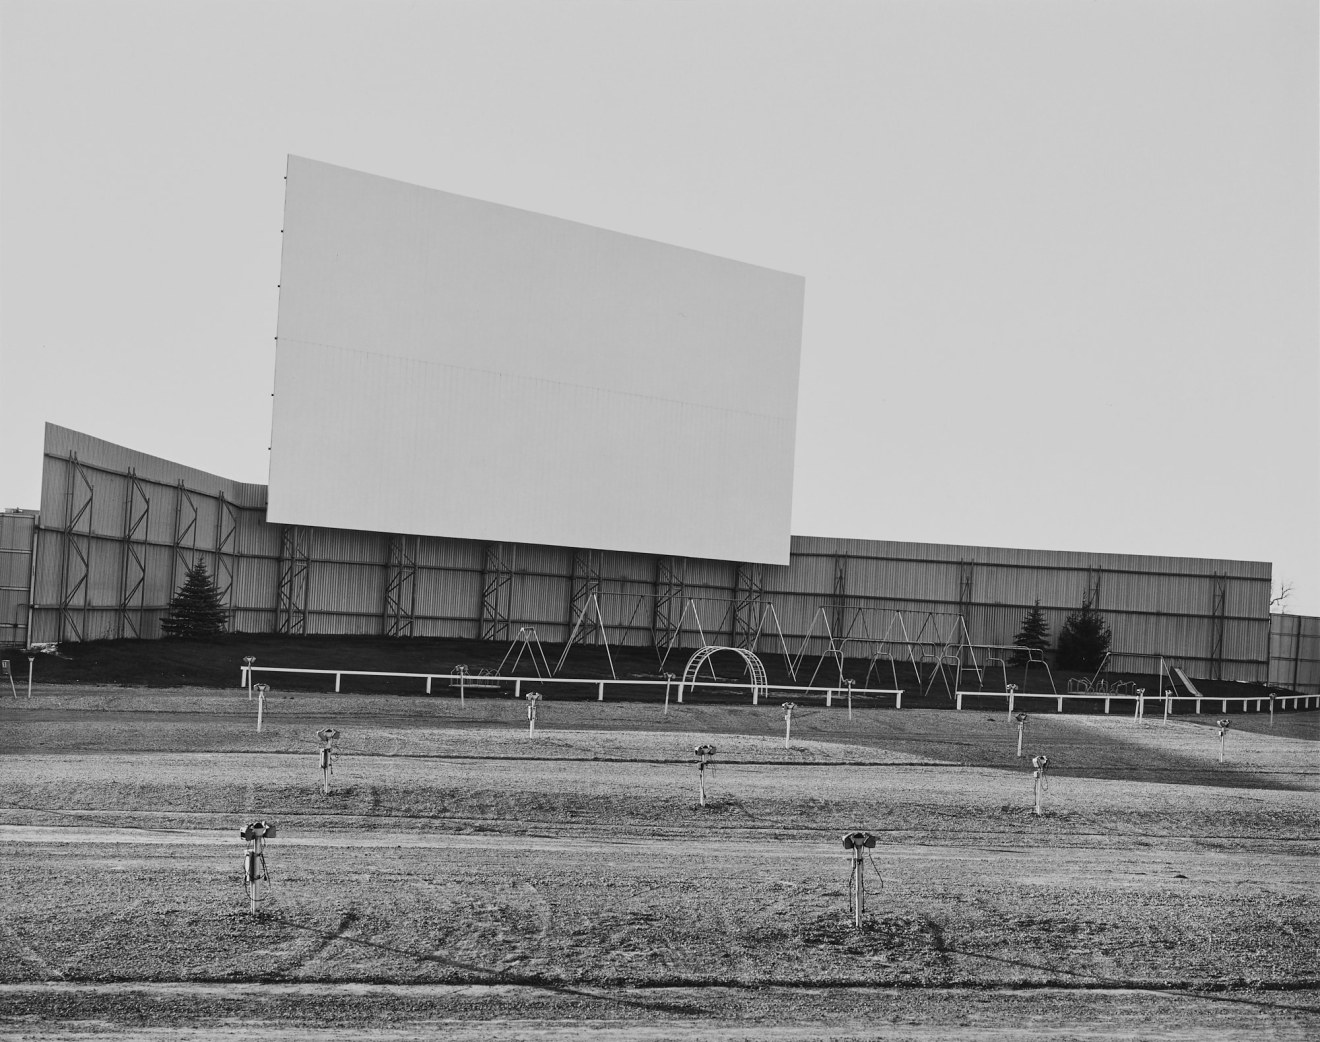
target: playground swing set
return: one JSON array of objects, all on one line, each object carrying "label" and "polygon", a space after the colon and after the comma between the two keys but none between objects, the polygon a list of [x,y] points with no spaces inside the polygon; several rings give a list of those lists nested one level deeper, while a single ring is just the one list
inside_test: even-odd
[{"label": "playground swing set", "polygon": [[[874,606],[818,607],[795,653],[790,650],[775,604],[764,600],[754,607],[753,625],[742,633],[744,649],[753,653],[768,641],[779,654],[792,681],[812,688],[829,662],[840,689],[851,682],[843,675],[849,650],[861,650],[868,663],[862,686],[887,682],[899,690],[898,664],[911,667],[923,697],[941,685],[952,702],[969,682],[983,692],[993,676],[1004,693],[1026,691],[1031,673],[1042,671],[1052,695],[1060,695],[1049,665],[1041,650],[1013,645],[974,643],[963,614],[931,611],[916,613]],[[471,688],[498,686],[500,677],[514,675],[528,662],[538,679],[560,676],[574,647],[594,644],[604,649],[612,678],[618,680],[614,651],[654,606],[655,594],[595,591],[577,609],[569,637],[552,665],[534,626],[520,626],[498,668],[470,675],[465,667],[456,667],[453,683]],[[720,681],[711,662],[714,650],[740,650],[711,640],[712,634],[734,634],[739,606],[730,598],[684,597],[678,618],[661,633],[653,629],[653,644],[662,676],[674,651],[684,645],[684,636],[696,637],[697,652],[689,657],[678,682],[679,696],[699,681],[703,668],[712,683]],[[1136,681],[1112,678],[1113,655],[1107,652],[1092,676],[1069,678],[1066,693],[1137,698]],[[1204,697],[1183,669],[1160,656],[1156,698],[1200,700]],[[763,667],[751,670],[754,695],[768,693]],[[1024,670],[1021,685],[1009,683],[1009,664],[1014,661]]]}]

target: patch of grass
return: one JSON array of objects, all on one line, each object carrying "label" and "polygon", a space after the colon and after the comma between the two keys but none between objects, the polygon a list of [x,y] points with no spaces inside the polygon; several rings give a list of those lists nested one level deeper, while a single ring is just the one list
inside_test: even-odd
[{"label": "patch of grass", "polygon": [[[244,656],[252,655],[258,665],[447,675],[461,663],[474,675],[483,669],[497,671],[508,656],[511,667],[510,643],[470,639],[266,634],[237,634],[206,639],[104,640],[59,644],[57,653],[37,656],[36,681],[51,684],[105,684],[152,687],[237,687]],[[656,651],[646,648],[574,646],[560,675],[589,681],[612,678],[611,667],[619,679],[661,680],[665,671],[680,673],[692,649],[674,649],[662,670]],[[911,664],[897,666],[897,684],[902,690],[905,708],[952,708],[953,700],[944,682],[925,665],[920,679]],[[807,656],[799,666],[795,680],[783,655],[760,654],[771,685],[805,685],[838,683],[839,671],[833,659]],[[966,691],[984,690],[990,698],[964,698],[967,709],[1003,709],[1004,671],[985,669],[979,686],[974,672],[964,671],[961,687]],[[416,679],[344,676],[341,691],[389,694],[418,694]],[[1235,682],[1197,680],[1214,716],[1219,714],[1216,698],[1265,697],[1273,688]],[[1011,667],[1005,676],[1022,691],[1048,693],[1051,689],[1039,665],[1029,672]],[[277,682],[282,691],[325,691],[333,687],[333,677],[284,675]],[[724,681],[745,682],[742,663],[732,655],[714,660]],[[868,679],[868,659],[846,658],[842,673],[863,687]],[[1067,699],[1065,708],[1068,713],[1098,713],[1103,711],[1103,695],[1091,700]],[[581,687],[555,686],[555,698],[595,698],[595,685],[584,683]],[[1151,691],[1159,688],[1155,676],[1111,673],[1110,682],[1125,680]],[[700,697],[707,702],[743,702],[745,694],[706,689]],[[872,686],[890,688],[895,682],[887,663],[879,677],[870,676]],[[1054,712],[1054,702],[1035,701],[1026,704],[1027,712]],[[21,651],[10,656],[20,683],[27,672]],[[547,644],[544,649],[551,666],[559,660],[563,645]],[[1075,673],[1055,672],[1054,685],[1062,693]],[[631,696],[651,702],[658,696],[655,688],[637,688]],[[525,654],[518,673],[536,675]],[[611,689],[610,700],[630,697],[626,691]],[[1130,711],[1130,702],[1116,702],[1117,712]],[[771,693],[776,702],[787,695]],[[469,689],[478,698],[481,689]]]}]

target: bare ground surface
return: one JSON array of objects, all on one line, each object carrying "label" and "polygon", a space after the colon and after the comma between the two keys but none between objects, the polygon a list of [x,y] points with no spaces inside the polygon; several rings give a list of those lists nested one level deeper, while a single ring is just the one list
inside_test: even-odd
[{"label": "bare ground surface", "polygon": [[[1032,715],[1023,749],[1056,762],[1039,817],[1033,816],[1031,771],[1016,756],[1017,731],[1002,712],[803,708],[787,750],[779,707],[545,703],[533,737],[520,701],[299,694],[268,699],[260,735],[254,706],[240,690],[38,687],[32,700],[0,699],[0,1032],[21,1037],[321,1037],[326,1031],[366,1038],[814,1038],[1320,1038],[1320,802],[1317,713],[1235,718],[1224,749],[1204,717],[1137,723],[1126,717]],[[247,911],[238,827],[258,817],[278,823],[267,849],[271,884],[255,917]],[[864,929],[851,927],[843,831],[876,833]],[[330,794],[321,792],[314,731],[329,724],[343,731]],[[701,807],[691,748],[706,741],[719,748]]]}]

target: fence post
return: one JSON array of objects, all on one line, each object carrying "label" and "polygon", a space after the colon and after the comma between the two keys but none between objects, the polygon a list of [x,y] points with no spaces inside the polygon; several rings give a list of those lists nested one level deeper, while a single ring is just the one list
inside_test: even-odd
[{"label": "fence post", "polygon": [[258,709],[257,722],[257,730],[259,734],[262,730],[264,709],[264,698],[266,693],[269,689],[268,685],[263,683],[253,686],[257,696]]}]

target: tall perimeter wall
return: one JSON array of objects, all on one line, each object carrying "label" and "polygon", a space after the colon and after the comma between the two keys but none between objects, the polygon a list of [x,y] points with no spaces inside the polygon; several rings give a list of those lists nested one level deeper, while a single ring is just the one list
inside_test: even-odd
[{"label": "tall perimeter wall", "polygon": [[27,643],[27,624],[29,597],[32,582],[31,566],[38,516],[35,510],[7,509],[0,513],[0,645],[23,645]]},{"label": "tall perimeter wall", "polygon": [[[1193,676],[1316,686],[1315,649],[1276,621],[1273,639],[1269,609],[1271,570],[1268,563],[977,547],[794,536],[789,565],[779,566],[270,524],[265,521],[265,486],[231,481],[48,424],[30,616],[32,642],[160,636],[160,619],[188,564],[201,558],[215,577],[235,631],[454,637],[512,640],[523,626],[534,627],[542,642],[562,642],[577,628],[589,640],[599,639],[598,618],[612,643],[690,647],[705,643],[754,644],[761,652],[822,653],[831,635],[849,638],[847,654],[866,658],[883,636],[941,643],[962,616],[974,644],[1010,644],[1024,614],[1038,598],[1056,635],[1068,613],[1089,596],[1102,609],[1114,632],[1115,669],[1152,668],[1160,655],[1176,660]],[[33,563],[16,552],[10,572],[17,576]],[[25,621],[16,605],[14,634]]]},{"label": "tall perimeter wall", "polygon": [[1271,614],[1269,684],[1306,692],[1320,692],[1320,618],[1285,614]]}]

